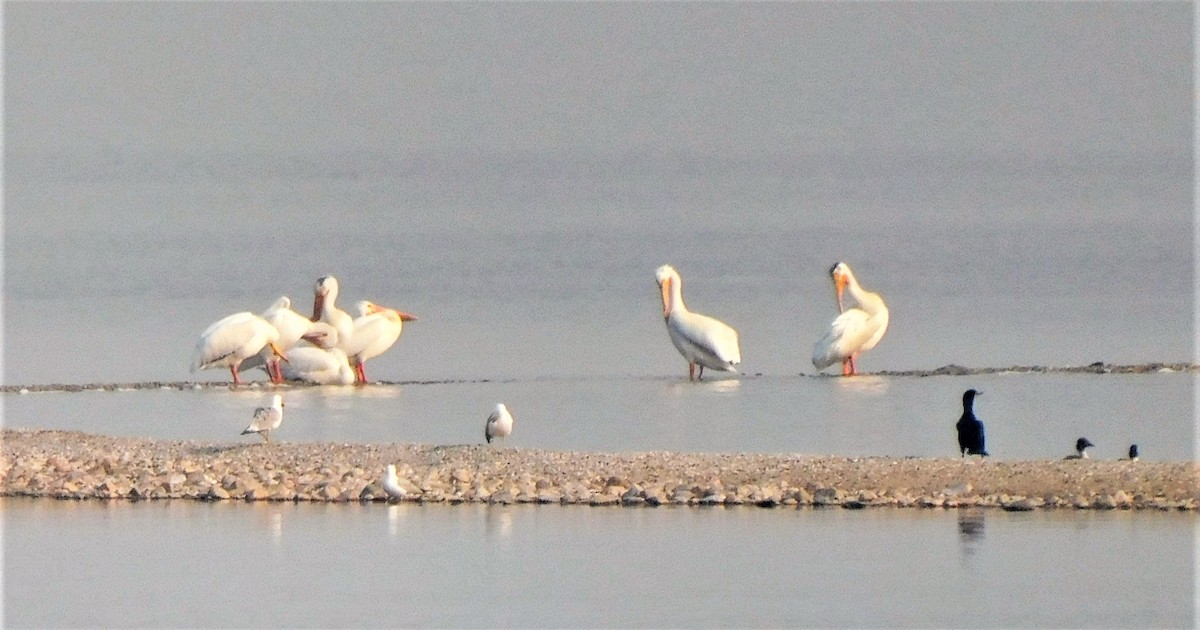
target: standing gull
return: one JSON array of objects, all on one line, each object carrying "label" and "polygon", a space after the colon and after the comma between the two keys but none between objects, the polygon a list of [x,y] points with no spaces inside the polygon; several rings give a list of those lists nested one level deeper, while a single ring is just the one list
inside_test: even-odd
[{"label": "standing gull", "polygon": [[513,418],[506,406],[502,403],[498,403],[493,411],[489,416],[485,424],[485,439],[490,444],[493,439],[505,438],[512,434],[513,426]]},{"label": "standing gull", "polygon": [[701,380],[705,367],[715,370],[734,372],[741,359],[737,331],[725,323],[710,317],[689,311],[683,301],[681,289],[681,277],[671,265],[663,265],[656,270],[656,279],[660,288],[663,307],[663,314],[672,343],[688,362],[690,380]]},{"label": "standing gull", "polygon": [[264,441],[269,443],[269,432],[281,426],[284,405],[281,395],[275,394],[272,398],[272,403],[270,407],[260,407],[255,410],[253,418],[248,427],[243,431],[242,435],[257,433],[263,437]]},{"label": "standing gull", "polygon": [[406,499],[409,493],[400,486],[395,464],[388,464],[385,476],[382,482],[382,487],[391,499],[401,500]]},{"label": "standing gull", "polygon": [[1094,446],[1086,437],[1080,437],[1076,442],[1075,449],[1076,447],[1076,453],[1062,458],[1065,460],[1086,459],[1090,458],[1086,452],[1086,449]]},{"label": "standing gull", "polygon": [[985,449],[985,436],[983,423],[974,416],[973,409],[974,398],[983,392],[973,389],[967,389],[962,396],[963,412],[956,425],[959,448],[962,456],[971,455],[989,456]]},{"label": "standing gull", "polygon": [[[857,375],[856,359],[859,354],[876,346],[886,332],[889,319],[889,312],[880,294],[862,289],[849,266],[843,262],[837,262],[829,272],[834,283],[840,315],[831,322],[829,331],[813,345],[812,363],[820,371],[840,361],[843,375]],[[843,293],[847,288],[858,305],[848,309],[844,308]]]}]

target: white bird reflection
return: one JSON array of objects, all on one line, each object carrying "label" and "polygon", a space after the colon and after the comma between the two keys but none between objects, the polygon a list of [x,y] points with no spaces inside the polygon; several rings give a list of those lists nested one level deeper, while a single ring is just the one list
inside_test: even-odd
[{"label": "white bird reflection", "polygon": [[501,540],[507,541],[511,539],[513,528],[513,514],[511,509],[506,506],[489,506],[485,507],[485,529],[489,537]]},{"label": "white bird reflection", "polygon": [[876,395],[884,395],[888,390],[889,384],[889,380],[884,377],[872,375],[853,375],[855,376],[831,379],[842,390],[859,394]]},{"label": "white bird reflection", "polygon": [[392,539],[396,539],[399,534],[402,517],[401,511],[404,507],[400,505],[389,505],[387,508],[388,530],[389,535]]}]

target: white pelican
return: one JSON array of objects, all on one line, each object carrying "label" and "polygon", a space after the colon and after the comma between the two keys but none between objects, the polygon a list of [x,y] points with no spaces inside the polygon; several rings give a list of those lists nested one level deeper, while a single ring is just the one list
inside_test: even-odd
[{"label": "white pelican", "polygon": [[[279,332],[279,337],[275,344],[280,351],[290,358],[289,352],[313,327],[314,323],[291,308],[291,300],[286,296],[282,296],[262,313],[261,317],[274,326]],[[282,383],[283,377],[276,362],[265,364],[261,356],[254,356],[249,358],[242,364],[241,369],[249,369],[261,367],[265,367],[273,383]]]},{"label": "white pelican", "polygon": [[485,424],[485,439],[490,444],[493,439],[505,438],[512,434],[513,426],[513,418],[506,406],[502,403],[498,403],[492,413],[489,415]]},{"label": "white pelican", "polygon": [[353,318],[343,310],[337,307],[335,303],[339,290],[338,280],[332,276],[324,276],[317,280],[314,290],[314,301],[313,314],[311,318],[313,322],[322,321],[334,327],[338,334],[338,346],[345,349],[345,344],[349,343],[354,327]]},{"label": "white pelican", "polygon": [[279,427],[282,421],[284,404],[281,395],[275,394],[272,398],[272,404],[268,407],[260,407],[255,410],[253,418],[248,427],[243,431],[242,435],[257,433],[261,435],[265,442],[269,442],[269,432]]},{"label": "white pelican", "polygon": [[704,368],[734,372],[736,365],[740,363],[740,352],[737,332],[725,323],[704,315],[690,312],[685,306],[681,292],[681,277],[671,265],[663,265],[656,270],[656,278],[661,290],[663,313],[668,331],[673,344],[689,363],[689,380],[701,380]]},{"label": "white pelican", "polygon": [[[841,360],[843,366],[843,375],[857,375],[856,359],[859,353],[873,348],[885,334],[889,319],[889,312],[881,296],[861,288],[847,263],[839,262],[829,270],[835,286],[840,315],[833,320],[828,333],[814,344],[812,359],[813,364],[819,371]],[[858,306],[846,309],[843,302],[843,292],[847,287]]]},{"label": "white pelican", "polygon": [[340,344],[355,369],[357,383],[366,383],[365,368],[365,361],[383,354],[393,345],[401,334],[403,329],[403,322],[417,320],[416,316],[389,308],[380,306],[368,301],[360,301],[355,304],[360,317],[355,319],[353,332],[348,343]]},{"label": "white pelican", "polygon": [[235,384],[241,383],[238,371],[240,364],[250,356],[261,355],[269,373],[272,369],[278,370],[277,361],[286,359],[276,344],[279,334],[275,327],[259,316],[249,312],[242,312],[231,315],[212,324],[201,334],[194,351],[191,367],[191,371],[228,365]]},{"label": "white pelican", "polygon": [[352,385],[356,379],[355,370],[350,366],[345,352],[339,348],[326,349],[315,347],[297,347],[288,352],[288,363],[280,367],[284,379],[322,385]]},{"label": "white pelican", "polygon": [[402,500],[408,497],[408,493],[404,488],[400,486],[395,464],[388,464],[386,474],[382,482],[383,488],[390,498],[398,500]]}]

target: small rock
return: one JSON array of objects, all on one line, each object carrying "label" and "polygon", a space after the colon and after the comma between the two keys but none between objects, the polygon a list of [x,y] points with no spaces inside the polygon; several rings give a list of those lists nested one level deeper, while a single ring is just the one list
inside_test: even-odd
[{"label": "small rock", "polygon": [[1035,509],[1035,504],[1032,499],[1025,498],[1021,499],[1008,501],[1001,504],[1002,509],[1006,511],[1031,511]]}]

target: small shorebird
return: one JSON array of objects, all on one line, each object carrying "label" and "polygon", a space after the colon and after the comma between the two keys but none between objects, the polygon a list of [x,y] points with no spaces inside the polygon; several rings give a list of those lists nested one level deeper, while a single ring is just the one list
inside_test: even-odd
[{"label": "small shorebird", "polygon": [[407,498],[408,494],[399,484],[396,468],[395,464],[388,464],[386,473],[382,483],[383,488],[390,498],[400,500]]},{"label": "small shorebird", "polygon": [[731,372],[735,372],[741,358],[737,332],[732,327],[714,318],[689,311],[683,301],[681,290],[681,276],[671,265],[663,265],[656,270],[656,279],[660,288],[663,307],[663,314],[672,343],[688,362],[689,370],[689,380],[701,380],[704,368]]},{"label": "small shorebird", "polygon": [[1076,442],[1075,449],[1076,447],[1076,453],[1063,458],[1064,460],[1089,459],[1086,449],[1095,446],[1087,438],[1081,437]]},{"label": "small shorebird", "polygon": [[[842,362],[842,375],[857,375],[856,357],[862,352],[869,350],[876,346],[886,332],[889,320],[889,312],[880,294],[862,289],[847,263],[837,262],[829,271],[835,287],[837,301],[840,314],[833,321],[828,332],[813,345],[812,363],[818,370],[822,370],[837,362]],[[847,288],[857,303],[856,307],[844,309],[843,294]]]},{"label": "small shorebird", "polygon": [[962,395],[963,412],[956,425],[959,448],[962,456],[971,455],[989,456],[985,449],[985,436],[983,423],[974,416],[973,409],[973,403],[976,396],[983,392],[973,389],[968,389]]},{"label": "small shorebird", "polygon": [[269,432],[279,427],[282,421],[284,404],[281,395],[275,394],[272,398],[272,404],[268,407],[260,407],[255,410],[252,421],[247,428],[243,430],[242,435],[257,433],[263,437],[264,441],[269,443]]},{"label": "small shorebird", "polygon": [[1123,458],[1123,460],[1128,461],[1138,461],[1139,457],[1139,453],[1137,444],[1132,444],[1129,448],[1128,454],[1128,458]]},{"label": "small shorebird", "polygon": [[512,434],[513,426],[513,418],[506,406],[502,403],[498,403],[493,411],[487,419],[485,426],[485,440],[490,444],[493,439],[505,438]]}]

